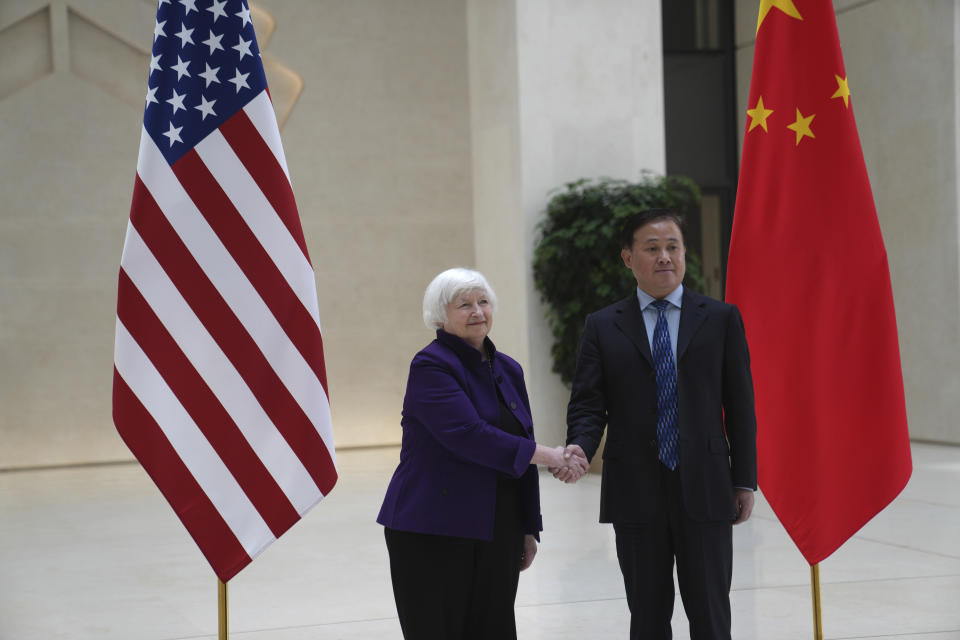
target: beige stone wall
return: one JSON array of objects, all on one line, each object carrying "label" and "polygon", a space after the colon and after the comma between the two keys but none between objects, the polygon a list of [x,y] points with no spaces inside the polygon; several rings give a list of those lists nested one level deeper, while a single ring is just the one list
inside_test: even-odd
[{"label": "beige stone wall", "polygon": [[257,4],[273,15],[277,26],[268,51],[303,76],[304,89],[282,132],[293,183],[317,280],[335,436],[338,447],[399,442],[401,402],[409,363],[414,353],[434,337],[421,321],[422,293],[432,277],[447,267],[474,263],[471,203],[470,152],[465,4],[448,0],[366,1],[271,0]]},{"label": "beige stone wall", "polygon": [[552,339],[532,278],[531,262],[540,220],[552,190],[578,178],[607,176],[635,180],[645,168],[660,173],[665,170],[660,3],[621,0],[587,3],[576,0],[468,0],[474,191],[474,220],[478,266],[489,273],[502,301],[494,337],[500,347],[518,359],[524,367],[539,441],[552,445],[565,441],[565,416],[569,393],[552,371],[550,352]]},{"label": "beige stone wall", "polygon": [[[135,169],[142,106],[139,97],[131,105],[127,85],[130,66],[145,68],[147,57],[129,42],[150,42],[150,7],[129,5],[114,13],[104,11],[106,3],[52,3],[7,1],[0,4],[0,171],[3,186],[0,216],[0,444],[0,467],[121,458],[129,455],[111,427],[110,398],[117,270]],[[106,66],[100,83],[90,82],[88,72],[108,51],[118,56]]]},{"label": "beige stone wall", "polygon": [[[431,335],[420,323],[420,295],[432,275],[451,265],[475,265],[487,271],[505,301],[492,337],[525,365],[541,439],[561,439],[565,391],[549,371],[549,337],[530,278],[529,259],[547,190],[575,177],[600,174],[632,178],[643,168],[663,168],[662,101],[658,3],[488,0],[373,0],[365,1],[263,0],[255,5],[255,18],[318,285],[337,446],[397,443],[400,406],[409,358]],[[0,9],[0,357],[0,468],[130,458],[112,425],[110,406],[116,277],[134,175],[154,6],[149,0],[2,0]],[[958,263],[958,13],[955,0],[850,0],[838,2],[838,21],[861,137],[889,255],[898,314],[911,434],[916,438],[960,443],[960,368],[960,267]],[[742,119],[752,60],[756,2],[737,0],[738,87]]]},{"label": "beige stone wall", "polygon": [[[955,0],[842,0],[835,2],[839,31],[860,137],[888,255],[898,322],[910,436],[916,439],[960,443],[960,366],[960,301],[957,151],[960,129],[958,122],[958,9]],[[752,63],[757,7],[754,0],[737,0],[737,65],[740,126],[743,130]]]},{"label": "beige stone wall", "polygon": [[[310,254],[316,272],[337,447],[398,443],[400,408],[410,357],[433,336],[421,323],[421,295],[430,278],[450,265],[477,266],[489,274],[504,303],[494,328],[493,338],[525,366],[541,441],[562,441],[567,392],[549,370],[549,336],[531,279],[530,260],[537,223],[550,189],[582,176],[636,177],[642,169],[664,170],[659,3],[489,0],[259,0],[252,9]],[[3,182],[0,245],[0,468],[123,460],[131,457],[113,428],[110,410],[117,271],[132,191],[155,8],[154,0],[1,0],[0,5],[0,174]]]},{"label": "beige stone wall", "polygon": [[[256,3],[254,13],[268,76],[283,126],[283,140],[318,285],[337,446],[399,442],[400,403],[410,356],[432,338],[420,320],[421,293],[432,275],[451,265],[473,263],[465,4],[443,0],[332,2],[278,0]],[[155,6],[153,1],[74,0],[65,1],[3,0],[0,4],[0,174],[3,187],[0,236],[0,468],[125,459],[130,455],[112,426],[110,403],[117,272],[132,190]]]}]

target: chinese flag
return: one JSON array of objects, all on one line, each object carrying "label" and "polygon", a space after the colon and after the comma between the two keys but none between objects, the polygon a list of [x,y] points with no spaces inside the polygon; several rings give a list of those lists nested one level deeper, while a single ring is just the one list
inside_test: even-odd
[{"label": "chinese flag", "polygon": [[912,472],[895,317],[887,260],[854,119],[852,94],[843,63],[831,0],[761,0],[753,70],[727,276],[727,299],[741,307],[753,361],[758,423],[758,474],[763,494],[810,565],[825,559],[900,493]]}]

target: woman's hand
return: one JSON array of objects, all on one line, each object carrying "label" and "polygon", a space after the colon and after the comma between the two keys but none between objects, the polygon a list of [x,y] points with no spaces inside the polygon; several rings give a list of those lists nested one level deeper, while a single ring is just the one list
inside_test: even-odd
[{"label": "woman's hand", "polygon": [[520,572],[530,567],[537,552],[537,543],[535,537],[528,534],[524,536],[523,548],[520,559]]},{"label": "woman's hand", "polygon": [[550,448],[543,445],[537,444],[535,451],[531,459],[531,464],[544,465],[550,467],[555,467],[566,466],[567,462],[564,457],[564,451],[563,447]]}]

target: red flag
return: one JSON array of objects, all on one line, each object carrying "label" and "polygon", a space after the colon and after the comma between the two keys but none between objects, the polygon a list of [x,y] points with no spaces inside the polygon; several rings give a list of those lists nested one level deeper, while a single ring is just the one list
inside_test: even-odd
[{"label": "red flag", "polygon": [[807,561],[813,565],[826,558],[901,492],[912,472],[895,317],[886,255],[854,120],[853,103],[842,58],[831,0],[762,0],[760,9],[749,105],[727,275],[727,299],[742,308],[752,355],[758,423],[758,480],[764,495]]},{"label": "red flag", "polygon": [[195,0],[161,1],[157,13],[136,179],[119,277],[113,401],[114,420],[119,433],[163,493],[221,580],[227,582],[331,490],[337,479],[314,276],[303,235],[248,8],[244,0],[212,0],[198,8]]}]

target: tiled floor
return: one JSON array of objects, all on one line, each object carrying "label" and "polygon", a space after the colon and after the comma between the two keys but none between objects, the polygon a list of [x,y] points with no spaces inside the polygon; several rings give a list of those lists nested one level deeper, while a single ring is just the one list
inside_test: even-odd
[{"label": "tiled floor", "polygon": [[[128,465],[0,473],[0,640],[109,639],[183,640],[217,637],[216,577],[139,465]],[[397,456],[397,448],[339,452],[340,482],[332,494],[229,584],[230,636],[238,640],[399,639],[381,527],[373,522]],[[824,634],[830,639],[960,640],[960,447],[914,444],[914,475],[904,494],[822,565]],[[533,567],[521,577],[517,613],[520,639],[626,638],[628,619],[610,528],[596,523],[600,478],[591,476],[573,487],[542,477],[544,541]],[[751,522],[736,528],[733,593],[734,639],[743,640],[812,638],[809,569],[761,497]],[[688,638],[679,598],[674,619],[675,638]]]}]

